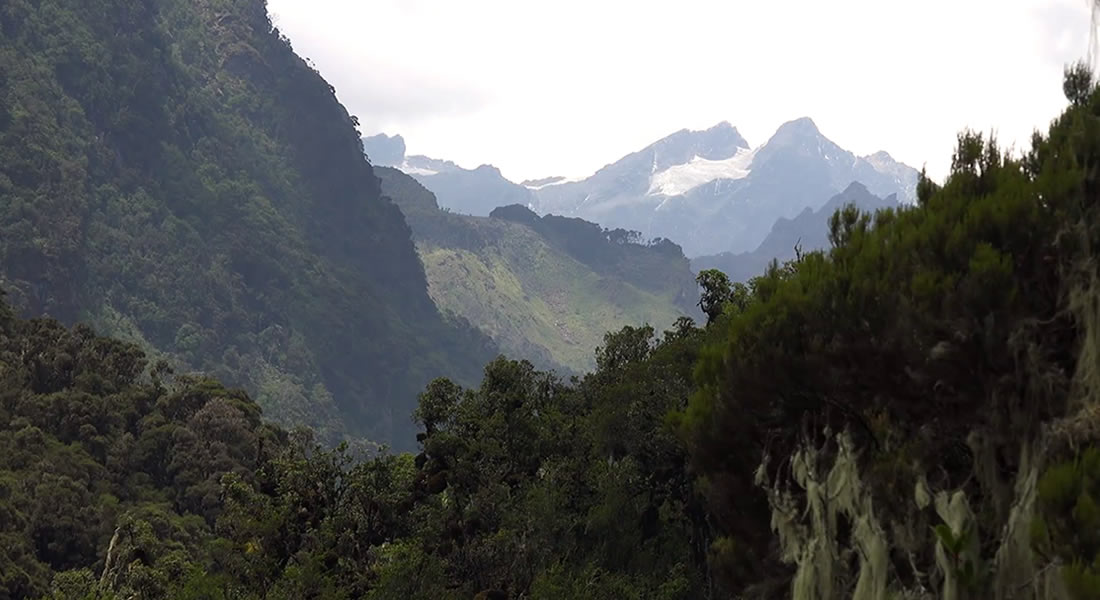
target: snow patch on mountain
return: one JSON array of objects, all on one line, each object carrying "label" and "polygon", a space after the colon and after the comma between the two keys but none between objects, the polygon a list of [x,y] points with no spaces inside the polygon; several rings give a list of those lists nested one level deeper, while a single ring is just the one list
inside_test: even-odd
[{"label": "snow patch on mountain", "polygon": [[652,175],[648,195],[678,196],[698,187],[719,179],[737,180],[747,177],[751,171],[751,163],[757,151],[741,147],[733,156],[725,159],[711,160],[696,155],[687,163],[673,166]]},{"label": "snow patch on mountain", "polygon": [[406,161],[397,168],[408,175],[413,175],[428,176],[437,175],[439,171],[427,168],[410,165],[408,161]]},{"label": "snow patch on mountain", "polygon": [[[661,237],[677,241],[688,256],[748,252],[762,242],[777,218],[794,219],[805,210],[818,211],[824,202],[857,181],[871,194],[884,198],[894,194],[904,203],[914,203],[918,172],[883,152],[860,157],[826,138],[809,117],[783,123],[765,143],[754,148],[727,121],[703,131],[679,130],[584,177],[544,177],[513,184],[492,166],[464,169],[452,162],[414,155],[406,157],[400,168],[434,192],[440,205],[459,213],[486,216],[497,207],[520,204],[541,215],[549,214],[579,218],[607,227],[640,231],[647,238]],[[387,138],[364,138],[364,147],[380,160],[401,154],[398,141]]]},{"label": "snow patch on mountain", "polygon": [[533,181],[529,180],[522,183],[523,186],[530,190],[540,190],[549,186],[562,185],[570,183],[575,183],[583,181],[588,178],[586,176],[568,178],[564,177],[552,177],[540,180]]}]

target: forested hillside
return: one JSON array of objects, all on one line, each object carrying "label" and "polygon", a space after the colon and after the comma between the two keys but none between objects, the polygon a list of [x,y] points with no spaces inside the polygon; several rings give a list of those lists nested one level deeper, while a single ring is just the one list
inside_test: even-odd
[{"label": "forested hillside", "polygon": [[309,436],[262,424],[259,409],[245,394],[206,379],[174,375],[162,365],[149,365],[135,346],[96,336],[84,325],[70,330],[51,320],[18,321],[0,304],[0,576],[0,597],[72,599],[173,598],[472,598],[528,597],[543,598],[697,597],[705,588],[706,516],[686,474],[684,452],[663,422],[664,413],[677,408],[690,389],[690,373],[702,333],[684,321],[657,341],[651,328],[628,328],[608,339],[597,355],[598,371],[574,386],[527,364],[500,359],[487,366],[481,387],[465,391],[444,378],[432,383],[421,397],[417,418],[423,429],[421,454],[367,456],[315,446]]},{"label": "forested hillside", "polygon": [[[26,319],[0,297],[0,598],[68,600],[178,599],[709,600],[1092,600],[1100,597],[1100,93],[1086,67],[1066,69],[1067,110],[1020,155],[974,133],[962,132],[944,185],[920,178],[916,203],[869,214],[847,206],[829,219],[829,248],[807,252],[742,284],[715,270],[701,273],[700,323],[683,318],[668,327],[629,326],[603,336],[590,374],[568,379],[501,356],[489,361],[486,338],[446,323],[432,303],[404,220],[362,157],[353,122],[320,79],[269,26],[262,2],[13,2],[0,4],[0,268],[20,312],[60,317]],[[613,269],[636,290],[655,285],[593,238],[630,243],[632,236],[507,208],[482,225],[437,230],[464,249],[498,228],[522,228],[598,274]],[[319,424],[325,433],[399,431],[403,394],[427,378],[414,409],[417,451],[397,454],[326,442],[265,420]],[[428,194],[402,199],[409,220],[447,224]],[[464,386],[444,374],[476,364],[483,376]],[[187,372],[204,367],[230,383]],[[645,251],[674,256],[663,242]]]},{"label": "forested hillside", "polygon": [[406,215],[427,274],[430,295],[442,309],[454,312],[491,336],[508,356],[527,359],[539,367],[583,374],[596,366],[592,356],[605,330],[648,323],[659,328],[669,327],[681,316],[698,316],[696,284],[687,260],[678,246],[666,240],[646,244],[626,230],[608,231],[580,219],[538,215],[520,205],[495,208],[490,218],[459,215],[439,208],[435,196],[416,180],[396,169],[375,167],[383,183],[383,193],[392,198]]},{"label": "forested hillside", "polygon": [[330,439],[351,435],[411,448],[415,394],[432,377],[446,373],[470,382],[495,352],[489,340],[466,325],[446,322],[428,296],[424,274],[400,210],[381,197],[379,183],[363,157],[355,121],[336,100],[333,89],[297,55],[269,21],[264,0],[133,1],[14,0],[0,4],[0,281],[21,313],[91,323],[104,332],[131,340],[183,370],[201,370],[248,389],[276,422],[314,425]]},{"label": "forested hillside", "polygon": [[973,132],[960,135],[949,178],[942,188],[925,179],[918,186],[918,206],[878,212],[876,219],[848,208],[830,221],[831,251],[811,253],[732,292],[726,308],[712,325],[721,341],[705,347],[696,369],[696,388],[687,411],[676,417],[720,535],[710,564],[752,595],[800,598],[994,598],[1083,599],[1100,597],[1097,528],[1098,341],[1100,309],[1096,250],[1099,246],[1100,98],[1090,72],[1079,66],[1068,70],[1064,89],[1071,105],[1045,135],[1036,132],[1031,148],[1017,157]]},{"label": "forested hillside", "polygon": [[810,252],[741,286],[712,273],[703,279],[704,328],[683,319],[663,335],[631,326],[604,338],[593,373],[569,382],[503,357],[490,363],[476,389],[437,379],[419,396],[419,454],[365,456],[317,447],[305,436],[262,424],[258,408],[243,393],[147,364],[136,347],[44,320],[24,321],[0,307],[0,536],[0,585],[12,598],[520,598],[543,599],[847,598],[1088,600],[1100,596],[1096,535],[1100,472],[1098,403],[1097,198],[1100,163],[1100,98],[1086,70],[1067,76],[1068,110],[1025,155],[1013,158],[977,135],[961,135],[951,176],[942,188],[923,179],[917,205],[871,215],[846,208],[830,220],[831,249]]},{"label": "forested hillside", "polygon": [[1085,600],[1100,597],[1096,505],[1100,498],[1097,263],[1100,151],[1100,95],[1079,68],[1066,77],[1071,107],[1027,153],[1015,158],[976,134],[961,134],[952,173],[943,188],[923,180],[918,204],[868,215],[851,208],[836,212],[829,227],[832,249],[810,252],[741,286],[712,273],[702,277],[705,328],[683,319],[660,337],[650,328],[626,328],[604,338],[593,373],[569,382],[503,357],[488,364],[476,389],[437,379],[421,395],[417,411],[419,454],[365,456],[314,446],[308,437],[262,424],[259,410],[244,393],[147,364],[138,348],[47,320],[20,320],[0,306],[0,537],[0,584],[9,598],[56,598],[699,599],[988,599]]}]

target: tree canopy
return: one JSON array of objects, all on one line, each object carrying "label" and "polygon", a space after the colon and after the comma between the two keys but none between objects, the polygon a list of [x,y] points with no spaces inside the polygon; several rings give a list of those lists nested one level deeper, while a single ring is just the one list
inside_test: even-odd
[{"label": "tree canopy", "polygon": [[418,391],[435,376],[447,375],[470,385],[497,350],[484,334],[440,314],[428,295],[426,279],[401,212],[382,196],[379,181],[364,158],[355,122],[320,75],[299,58],[271,22],[263,0],[228,1],[14,0],[0,4],[0,280],[22,315],[50,315],[69,325],[86,321],[101,331],[134,342],[183,371],[206,373],[248,390],[281,424],[311,426],[331,441],[355,436],[408,449],[414,446],[411,414]]},{"label": "tree canopy", "polygon": [[[437,376],[422,389],[415,408],[416,450],[405,454],[341,444],[269,423],[248,391],[173,368],[181,353],[197,360],[218,348],[232,375],[270,365],[309,364],[320,388],[300,410],[322,410],[329,385],[354,392],[362,331],[381,365],[370,380],[371,393],[402,391],[386,375],[448,361],[402,362],[416,349],[464,348],[435,311],[427,329],[383,325],[399,311],[372,291],[391,276],[381,248],[409,247],[407,229],[377,230],[397,210],[385,202],[355,202],[357,185],[374,186],[369,165],[348,162],[338,174],[316,147],[358,138],[328,89],[290,83],[284,77],[320,80],[296,63],[256,3],[96,3],[107,12],[44,0],[1,5],[0,115],[2,265],[20,304],[76,320],[89,298],[104,299],[155,339],[173,339],[168,361],[147,340],[125,341],[48,318],[23,319],[0,298],[0,598],[578,599],[1091,599],[1100,597],[1100,396],[1100,97],[1093,74],[1078,65],[1066,69],[1066,111],[1019,156],[972,132],[961,132],[946,182],[919,181],[917,204],[868,214],[846,207],[830,220],[831,248],[802,254],[739,287],[715,270],[699,274],[705,327],[683,317],[667,332],[642,323],[605,335],[591,374],[566,379],[521,360],[491,359],[476,384]],[[254,86],[316,101],[341,118],[300,124]],[[567,235],[574,251],[620,249],[598,228],[551,218],[545,226]],[[106,284],[97,246],[134,249],[121,288]],[[227,44],[215,62],[199,22],[220,35],[241,27],[259,47]],[[379,311],[355,329],[339,319],[353,308]],[[332,400],[365,428],[372,414],[345,400]],[[167,250],[180,262],[158,267],[134,258]],[[244,224],[269,232],[281,244],[257,245]],[[395,335],[425,338],[416,346],[388,346]],[[291,70],[261,68],[264,60],[282,56]],[[220,264],[215,281],[187,273]],[[283,149],[270,155],[242,151],[251,144]],[[361,272],[369,278],[329,279],[331,272]],[[303,251],[284,264],[277,248]],[[303,191],[300,205],[278,192]],[[269,172],[269,160],[297,166]],[[114,86],[146,77],[151,86]],[[117,36],[97,35],[125,21]]]}]

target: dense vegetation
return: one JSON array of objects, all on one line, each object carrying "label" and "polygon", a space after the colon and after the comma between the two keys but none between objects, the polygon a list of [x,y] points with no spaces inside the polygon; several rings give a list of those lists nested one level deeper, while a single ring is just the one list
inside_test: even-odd
[{"label": "dense vegetation", "polygon": [[0,536],[0,581],[9,598],[578,598],[593,599],[786,598],[1016,598],[1085,600],[1100,596],[1097,536],[1100,466],[1097,384],[1100,301],[1097,296],[1097,175],[1100,171],[1100,95],[1080,68],[1066,76],[1071,105],[1027,154],[1014,159],[974,134],[961,135],[951,176],[942,188],[923,179],[917,206],[868,215],[851,208],[836,212],[830,224],[831,249],[804,254],[742,286],[711,270],[700,275],[707,326],[683,319],[660,337],[650,327],[627,327],[604,338],[593,373],[567,381],[504,357],[487,364],[480,387],[463,388],[442,377],[426,387],[417,410],[420,453],[365,455],[317,446],[308,435],[264,425],[248,396],[205,379],[174,375],[161,363],[149,368],[137,347],[45,320],[23,321],[0,309]]},{"label": "dense vegetation", "polygon": [[3,366],[0,405],[0,584],[3,597],[102,598],[468,598],[479,592],[547,598],[691,597],[703,591],[708,526],[685,470],[685,455],[662,419],[687,394],[700,332],[685,321],[656,341],[652,328],[629,328],[609,337],[597,355],[598,371],[571,385],[526,363],[499,359],[487,366],[481,388],[467,391],[442,378],[426,388],[417,411],[424,451],[418,455],[353,456],[345,447],[326,451],[303,433],[290,434],[261,422],[259,409],[246,395],[209,380],[171,374],[162,363],[149,367],[136,346],[96,336],[83,325],[69,331],[53,320],[17,321],[5,305],[0,313],[0,361]]},{"label": "dense vegetation", "polygon": [[[846,207],[830,219],[830,249],[805,253],[741,285],[715,270],[699,274],[705,326],[682,318],[660,335],[650,326],[626,327],[603,338],[591,374],[567,379],[503,357],[489,362],[477,387],[434,378],[418,397],[416,455],[321,444],[310,433],[265,423],[249,393],[171,367],[198,364],[254,389],[279,419],[367,428],[382,387],[397,398],[410,379],[393,380],[394,370],[451,366],[448,344],[472,362],[482,352],[445,324],[427,298],[404,223],[361,158],[353,124],[321,82],[271,30],[261,3],[69,3],[15,1],[0,5],[2,266],[20,307],[74,321],[83,316],[138,343],[97,336],[88,326],[19,318],[0,300],[0,598],[111,599],[133,598],[778,599],[1092,599],[1100,596],[1100,258],[1100,92],[1084,67],[1066,70],[1067,111],[1019,157],[972,133],[961,134],[950,176],[942,187],[922,178],[916,206],[868,214]],[[510,209],[487,222],[525,229],[607,269],[629,233],[575,228]],[[280,404],[268,391],[280,378],[309,393]],[[446,229],[471,245],[492,229]],[[330,386],[350,393],[324,399]]]},{"label": "dense vegetation", "polygon": [[312,425],[331,439],[352,435],[413,447],[411,413],[419,389],[439,373],[474,382],[481,366],[495,354],[491,341],[465,325],[445,321],[429,298],[422,269],[400,210],[381,197],[379,183],[363,156],[354,120],[337,101],[331,87],[299,57],[269,21],[264,1],[13,0],[0,4],[0,278],[21,313],[51,315],[67,323],[86,321],[104,332],[133,341],[182,370],[200,370],[247,388],[277,422]]},{"label": "dense vegetation", "polygon": [[[690,407],[677,418],[722,538],[716,543],[715,568],[763,595],[780,590],[797,598],[943,597],[948,598],[1100,598],[1095,539],[1087,528],[1096,521],[1095,454],[1082,450],[1097,440],[1097,311],[1100,306],[1095,248],[1099,247],[1100,99],[1087,69],[1068,70],[1065,91],[1072,104],[1044,136],[1036,132],[1031,150],[1016,158],[1002,151],[995,142],[970,133],[961,134],[949,178],[942,188],[922,179],[918,206],[868,215],[848,208],[835,214],[830,222],[830,251],[810,253],[753,281],[750,301],[730,304],[713,326],[722,341],[703,350]],[[767,509],[748,500],[765,494]]]},{"label": "dense vegetation", "polygon": [[634,232],[607,230],[582,220],[551,216],[541,217],[519,205],[495,208],[489,218],[460,215],[438,208],[435,196],[413,178],[393,168],[375,168],[383,183],[383,193],[392,198],[406,216],[427,275],[430,295],[442,309],[453,312],[489,334],[507,355],[525,358],[540,368],[580,373],[594,369],[593,353],[605,331],[629,324],[651,323],[660,327],[670,327],[679,316],[699,314],[695,306],[696,287],[688,264],[679,247],[665,239],[643,244]]}]

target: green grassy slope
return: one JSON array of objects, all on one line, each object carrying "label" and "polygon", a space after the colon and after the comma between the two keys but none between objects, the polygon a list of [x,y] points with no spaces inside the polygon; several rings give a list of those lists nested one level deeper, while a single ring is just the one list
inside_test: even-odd
[{"label": "green grassy slope", "polygon": [[695,293],[686,260],[636,244],[624,249],[614,264],[592,258],[597,252],[572,252],[561,239],[523,224],[499,218],[472,217],[439,211],[431,193],[411,178],[394,169],[377,168],[385,193],[406,212],[429,283],[429,294],[441,308],[461,316],[492,337],[507,355],[526,358],[537,364],[582,372],[593,368],[593,350],[602,343],[603,333],[627,325],[652,324],[656,327],[670,327],[677,318],[691,312],[681,299]]}]

